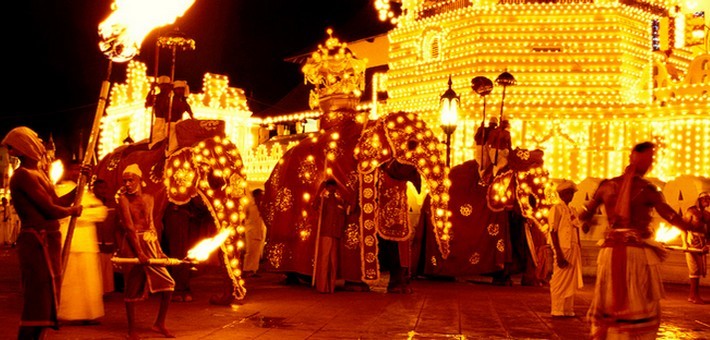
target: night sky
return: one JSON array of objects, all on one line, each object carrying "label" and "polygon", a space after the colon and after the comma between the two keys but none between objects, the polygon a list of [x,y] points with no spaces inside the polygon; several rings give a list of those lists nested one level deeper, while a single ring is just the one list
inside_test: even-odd
[{"label": "night sky", "polygon": [[[194,92],[200,92],[204,72],[229,75],[230,86],[245,89],[252,112],[259,112],[274,104],[294,87],[303,82],[300,66],[284,61],[285,58],[309,52],[326,39],[326,27],[333,27],[336,36],[342,40],[356,40],[386,32],[391,26],[379,22],[371,0],[303,1],[251,0],[196,0],[195,4],[173,25],[153,31],[144,42],[137,60],[147,64],[149,76],[154,74],[155,38],[177,28],[196,42],[196,50],[177,53],[176,78],[187,80]],[[76,151],[81,136],[85,145],[97,105],[101,84],[107,75],[108,61],[98,49],[97,27],[110,13],[111,0],[26,0],[16,2],[2,11],[4,73],[3,96],[5,104],[0,111],[0,132],[2,136],[16,126],[25,125],[35,130],[45,139],[52,133],[60,156]],[[112,63],[111,82],[125,81],[125,64]],[[165,50],[160,57],[160,74],[170,74],[170,54]]]}]

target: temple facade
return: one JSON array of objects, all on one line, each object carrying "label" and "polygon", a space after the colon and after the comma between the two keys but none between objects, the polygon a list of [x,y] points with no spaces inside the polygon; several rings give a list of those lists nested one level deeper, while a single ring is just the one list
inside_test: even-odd
[{"label": "temple facade", "polygon": [[545,150],[545,164],[553,178],[566,178],[579,182],[587,178],[604,178],[619,175],[626,163],[630,148],[640,141],[653,141],[660,146],[656,166],[650,176],[666,181],[682,176],[707,176],[710,172],[710,59],[704,39],[694,42],[684,38],[694,20],[704,23],[704,11],[678,12],[674,1],[593,0],[538,1],[532,0],[452,0],[405,2],[396,28],[389,32],[388,111],[416,111],[432,126],[439,126],[439,101],[450,76],[453,82],[453,88],[461,97],[458,128],[452,137],[452,165],[473,158],[474,132],[483,120],[484,98],[471,90],[471,78],[483,75],[494,82],[503,71],[513,74],[516,85],[498,86],[485,98],[487,116],[510,120],[514,146]]}]

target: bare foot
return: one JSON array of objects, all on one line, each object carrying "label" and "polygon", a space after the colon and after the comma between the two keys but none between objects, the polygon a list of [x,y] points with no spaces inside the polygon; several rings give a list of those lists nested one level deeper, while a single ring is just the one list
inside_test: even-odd
[{"label": "bare foot", "polygon": [[139,340],[141,339],[137,332],[133,331],[129,331],[127,338],[127,339],[132,340]]},{"label": "bare foot", "polygon": [[165,338],[175,338],[175,336],[162,325],[153,325],[151,329],[154,331],[155,331],[162,334]]},{"label": "bare foot", "polygon": [[690,302],[694,304],[698,304],[703,305],[706,303],[704,300],[699,297],[690,297],[689,299],[688,297],[688,302]]}]

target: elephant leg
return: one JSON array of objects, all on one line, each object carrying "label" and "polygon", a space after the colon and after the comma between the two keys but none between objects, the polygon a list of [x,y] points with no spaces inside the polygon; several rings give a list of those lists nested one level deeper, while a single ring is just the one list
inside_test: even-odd
[{"label": "elephant leg", "polygon": [[387,240],[381,238],[378,240],[379,248],[378,259],[379,259],[381,267],[384,271],[389,271],[389,280],[387,290],[388,293],[398,293],[400,294],[412,292],[407,279],[406,278],[406,269],[401,264],[399,250],[399,242],[395,241]]}]

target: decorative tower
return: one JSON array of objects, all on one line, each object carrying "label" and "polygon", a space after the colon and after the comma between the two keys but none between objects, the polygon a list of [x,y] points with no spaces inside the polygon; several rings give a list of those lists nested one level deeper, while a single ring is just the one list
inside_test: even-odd
[{"label": "decorative tower", "polygon": [[324,114],[321,119],[321,129],[325,129],[347,118],[353,118],[354,114],[365,84],[366,59],[360,60],[347,48],[347,44],[332,36],[333,31],[329,28],[326,32],[329,36],[324,45],[319,45],[317,50],[308,59],[302,70],[306,82],[315,86],[310,93],[309,103],[312,109],[320,107]]}]

